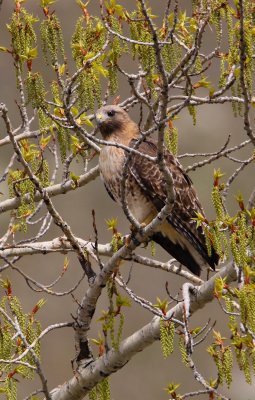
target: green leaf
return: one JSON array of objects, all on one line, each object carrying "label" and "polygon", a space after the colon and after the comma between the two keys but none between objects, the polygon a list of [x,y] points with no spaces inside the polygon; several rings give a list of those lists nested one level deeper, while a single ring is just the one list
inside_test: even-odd
[{"label": "green leaf", "polygon": [[197,223],[196,227],[198,228],[198,227],[202,225],[203,221],[205,223],[207,222],[206,218],[200,213],[198,212],[194,213],[196,214],[196,217],[192,218],[191,219],[196,221]]},{"label": "green leaf", "polygon": [[122,297],[119,295],[116,298],[116,306],[119,307],[130,307],[131,305],[131,304],[128,298]]},{"label": "green leaf", "polygon": [[71,106],[71,111],[74,116],[76,116],[79,112],[77,108],[73,106],[72,108]]},{"label": "green leaf", "polygon": [[51,135],[50,135],[46,137],[42,136],[40,140],[40,143],[41,147],[45,148],[49,143],[51,139]]},{"label": "green leaf", "polygon": [[83,58],[84,61],[86,61],[94,57],[95,56],[95,52],[88,52]]},{"label": "green leaf", "polygon": [[75,174],[71,172],[70,175],[70,177],[76,184],[80,178],[80,176],[79,175],[75,175]]},{"label": "green leaf", "polygon": [[205,76],[204,78],[203,78],[194,84],[192,85],[193,89],[196,89],[201,87],[206,88],[211,88],[211,84],[207,79]]},{"label": "green leaf", "polygon": [[76,2],[82,9],[86,9],[88,5],[90,2],[90,0],[85,3],[84,3],[80,0],[76,0]]},{"label": "green leaf", "polygon": [[41,5],[42,7],[46,7],[54,3],[55,3],[56,0],[41,0]]},{"label": "green leaf", "polygon": [[93,65],[94,68],[102,75],[106,78],[106,76],[107,78],[109,74],[107,69],[105,68],[100,64],[94,62]]},{"label": "green leaf", "polygon": [[27,49],[27,50],[26,54],[28,59],[34,59],[36,58],[38,54],[37,47],[31,49]]},{"label": "green leaf", "polygon": [[153,306],[156,308],[160,309],[165,316],[169,303],[169,301],[165,299],[165,300],[162,301],[158,296],[156,300],[158,302]]},{"label": "green leaf", "polygon": [[76,119],[76,122],[80,124],[81,125],[85,125],[89,126],[93,128],[94,126],[94,125],[91,120],[87,117],[85,113],[83,113],[83,115],[82,113],[78,119]]},{"label": "green leaf", "polygon": [[226,278],[222,278],[220,277],[216,279],[215,282],[214,290],[214,294],[217,298],[221,298],[222,296],[222,292],[223,290],[226,286]]},{"label": "green leaf", "polygon": [[234,76],[235,74],[236,79],[238,79],[240,75],[240,68],[236,68],[234,71]]},{"label": "green leaf", "polygon": [[59,73],[61,76],[65,73],[66,67],[66,65],[64,64],[60,65],[59,65],[58,69]]},{"label": "green leaf", "polygon": [[209,86],[209,97],[212,97],[215,91],[215,88],[211,86],[210,88]]},{"label": "green leaf", "polygon": [[124,7],[120,5],[116,5],[115,8],[116,14],[121,17],[123,17],[121,18],[125,17],[125,11]]},{"label": "green leaf", "polygon": [[106,220],[106,223],[109,231],[110,230],[116,229],[118,220],[116,219],[118,218],[114,218]]},{"label": "green leaf", "polygon": [[172,383],[168,384],[168,385],[166,389],[168,393],[169,395],[170,393],[170,395],[175,393],[176,391],[180,386],[180,384],[177,384]]},{"label": "green leaf", "polygon": [[196,335],[200,332],[202,328],[201,327],[197,327],[193,329],[192,329],[191,333],[194,335]]}]

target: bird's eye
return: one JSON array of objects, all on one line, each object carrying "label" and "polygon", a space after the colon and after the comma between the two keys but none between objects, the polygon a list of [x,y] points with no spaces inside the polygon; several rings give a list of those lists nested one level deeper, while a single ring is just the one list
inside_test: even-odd
[{"label": "bird's eye", "polygon": [[111,110],[107,112],[107,114],[109,117],[113,117],[114,116],[116,112],[113,110]]}]

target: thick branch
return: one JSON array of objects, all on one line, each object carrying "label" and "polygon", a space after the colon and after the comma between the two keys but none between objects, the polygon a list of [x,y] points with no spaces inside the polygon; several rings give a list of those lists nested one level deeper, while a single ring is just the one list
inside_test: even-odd
[{"label": "thick branch", "polygon": [[[132,357],[149,346],[157,340],[159,340],[159,328],[160,317],[154,317],[149,323],[129,337],[122,341],[117,351],[112,349],[107,353],[90,364],[67,382],[61,386],[56,388],[51,392],[52,400],[80,400],[98,383],[108,376],[122,368]],[[191,294],[190,309],[191,314],[204,307],[207,303],[212,301],[214,297],[214,288],[215,280],[220,277],[226,277],[226,282],[229,283],[236,280],[236,272],[232,262],[223,268],[208,281],[198,288],[196,295]],[[177,319],[182,320],[183,316],[183,303],[180,302],[168,312],[167,316],[170,318],[173,316]]]},{"label": "thick branch", "polygon": [[[12,246],[8,246],[7,248],[0,249],[0,258],[3,257],[3,258],[17,256],[21,256],[39,254],[45,254],[57,252],[65,254],[70,251],[74,251],[74,250],[70,242],[64,237],[57,237],[50,241],[38,242],[32,243],[16,244]],[[94,243],[76,237],[76,239],[79,243],[82,248],[90,254],[95,252]],[[111,244],[109,243],[104,245],[98,244],[98,251],[100,255],[111,256],[113,252]]]},{"label": "thick branch", "polygon": [[[65,254],[74,250],[70,242],[64,237],[57,237],[50,241],[47,241],[31,243],[17,244],[0,249],[0,258],[6,259],[8,257],[20,257],[22,256],[40,254],[45,255],[49,253],[56,253],[56,252]],[[139,264],[145,265],[151,268],[161,269],[161,270],[179,275],[195,284],[200,285],[203,281],[198,277],[192,274],[185,269],[183,269],[179,266],[173,265],[177,260],[172,259],[165,263],[160,261],[145,257],[136,254],[132,254],[132,260]],[[83,250],[89,253],[92,257],[96,259],[95,243],[76,237],[77,242],[78,242]],[[107,243],[105,244],[97,244],[97,254],[100,256],[113,256],[113,251],[111,243]]]},{"label": "thick branch", "polygon": [[[49,197],[53,197],[62,194],[64,194],[70,191],[75,190],[80,187],[84,186],[88,183],[94,180],[98,177],[99,173],[98,165],[86,173],[80,176],[76,183],[71,179],[63,183],[56,184],[45,188],[45,190],[49,196]],[[16,198],[8,199],[0,203],[0,213],[2,213],[15,209],[19,207],[21,203],[21,199],[17,196]],[[41,194],[38,190],[35,195],[34,200],[36,202],[40,201],[42,198]],[[30,197],[28,193],[24,198],[27,203],[31,202],[30,201]]]}]

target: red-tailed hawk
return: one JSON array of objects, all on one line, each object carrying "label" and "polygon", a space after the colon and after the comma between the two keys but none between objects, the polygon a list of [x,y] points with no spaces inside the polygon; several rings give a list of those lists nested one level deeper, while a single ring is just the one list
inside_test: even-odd
[{"label": "red-tailed hawk", "polygon": [[[198,199],[189,177],[183,170],[177,159],[165,149],[164,154],[165,160],[173,179],[176,198],[170,214],[164,222],[158,226],[151,239],[160,245],[172,256],[196,275],[200,275],[201,267],[210,267],[214,269],[218,262],[219,256],[212,249],[212,255],[208,256],[203,232],[201,227],[196,228],[196,222],[192,218],[196,218],[196,213],[204,214],[202,207]],[[155,217],[165,204],[166,198],[166,187],[163,175],[160,171],[157,164],[137,153],[133,153],[128,166],[128,177],[126,183],[126,199],[130,211],[139,222],[147,224]],[[133,147],[140,136],[138,126],[120,106],[111,105],[103,107],[96,112],[96,119],[104,140],[118,143],[126,146]],[[126,158],[125,150],[112,146],[105,145],[101,150],[99,160],[100,173],[107,190],[111,197],[121,205],[121,187],[122,173]],[[139,152],[153,157],[157,156],[157,143],[151,139],[146,139],[136,148]]]}]

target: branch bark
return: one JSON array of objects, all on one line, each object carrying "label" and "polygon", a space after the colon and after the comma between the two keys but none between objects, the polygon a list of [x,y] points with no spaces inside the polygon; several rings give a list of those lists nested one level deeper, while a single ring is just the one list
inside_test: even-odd
[{"label": "branch bark", "polygon": [[[117,351],[113,349],[96,360],[81,370],[67,382],[51,391],[52,400],[80,400],[98,383],[106,377],[119,370],[130,360],[137,354],[152,344],[159,339],[160,331],[160,317],[154,317],[149,323],[127,338],[122,341]],[[190,313],[191,315],[213,300],[214,296],[214,286],[216,278],[226,278],[226,283],[230,283],[237,279],[236,271],[232,262],[224,267],[216,274],[206,282],[198,288],[196,294],[191,294],[190,305]],[[183,302],[180,302],[167,313],[168,318],[174,317],[179,320],[183,320]]]},{"label": "branch bark", "polygon": [[[80,176],[76,183],[71,179],[63,183],[56,184],[45,188],[45,192],[46,191],[50,198],[61,194],[65,194],[70,191],[75,190],[79,188],[96,179],[99,175],[99,170],[98,165],[86,173]],[[21,199],[18,197],[10,199],[0,202],[0,213],[2,213],[15,209],[19,207],[21,203]],[[38,191],[37,191],[34,198],[35,202],[42,200],[42,194]],[[29,203],[30,199],[29,195],[25,195],[25,201]]]}]

